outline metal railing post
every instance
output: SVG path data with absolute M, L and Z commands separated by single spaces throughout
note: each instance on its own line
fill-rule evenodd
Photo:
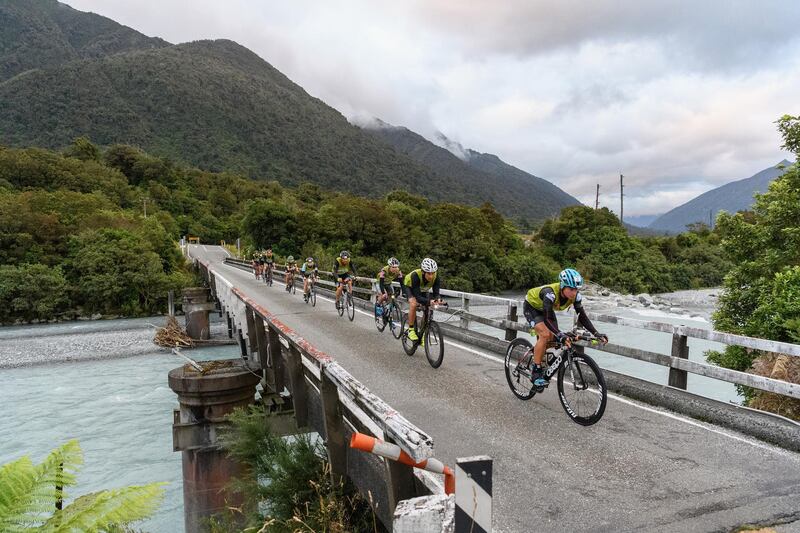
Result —
M 506 318 L 509 322 L 516 323 L 517 321 L 517 304 L 509 301 L 507 314 Z M 510 328 L 506 328 L 505 333 L 505 340 L 509 341 L 513 340 L 517 338 L 517 330 Z
M 684 359 L 688 359 L 688 340 L 687 336 L 674 333 L 672 339 L 671 356 Z M 669 369 L 668 385 L 674 387 L 681 389 L 686 390 L 687 386 L 687 371 L 674 368 Z
M 461 297 L 461 307 L 463 312 L 468 312 L 470 307 L 470 298 L 463 295 Z M 462 316 L 460 320 L 460 327 L 468 330 L 470 321 L 466 318 Z

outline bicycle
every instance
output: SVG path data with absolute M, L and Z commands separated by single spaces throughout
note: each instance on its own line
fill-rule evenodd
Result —
M 309 278 L 309 283 L 308 291 L 304 295 L 305 304 L 311 302 L 313 308 L 316 304 L 316 288 L 315 288 L 317 276 L 312 274 Z
M 399 294 L 399 289 L 394 289 L 383 304 L 380 304 L 381 311 L 380 315 L 375 314 L 375 321 L 378 331 L 383 332 L 388 324 L 393 336 L 397 339 L 401 338 L 403 330 L 403 319 L 399 304 L 396 299 Z
M 272 272 L 273 268 L 271 263 L 267 263 L 264 268 L 264 273 L 263 271 L 262 277 L 264 281 L 268 286 L 272 286 L 273 282 Z
M 352 293 L 352 282 L 346 283 L 341 295 L 339 302 L 336 302 L 336 306 L 339 316 L 342 317 L 346 308 L 348 316 L 350 322 L 354 320 L 355 313 L 354 304 Z M 342 281 L 337 281 L 337 287 L 343 283 Z
M 567 415 L 576 423 L 585 426 L 596 424 L 603 416 L 607 400 L 607 392 L 603 374 L 596 362 L 589 356 L 576 350 L 575 346 L 554 342 L 548 344 L 543 363 L 543 375 L 548 382 L 556 372 L 559 400 Z M 532 381 L 533 347 L 529 340 L 522 338 L 512 340 L 507 349 L 504 363 L 507 382 L 513 394 L 523 400 L 530 400 L 537 393 L 541 393 L 550 384 L 540 387 L 535 386 Z M 585 332 L 574 330 L 569 334 L 571 340 L 584 340 L 596 345 L 597 339 Z
M 260 275 L 260 267 L 258 262 L 257 261 L 253 261 L 251 265 L 256 280 L 259 280 L 261 276 Z
M 449 306 L 445 301 L 441 303 L 432 305 L 428 304 L 423 306 L 422 318 L 417 317 L 417 334 L 419 340 L 413 341 L 408 336 L 409 328 L 403 328 L 403 332 L 401 336 L 401 340 L 405 353 L 410 356 L 413 356 L 418 346 L 422 342 L 428 362 L 434 368 L 438 368 L 443 363 L 444 349 L 444 341 L 440 326 L 433 318 L 433 314 L 436 309 Z M 407 324 L 408 314 L 404 312 L 403 319 L 403 324 Z

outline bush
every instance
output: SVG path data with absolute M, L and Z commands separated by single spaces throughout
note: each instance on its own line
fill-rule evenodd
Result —
M 29 322 L 33 320 L 47 320 L 55 318 L 69 307 L 69 302 L 66 280 L 60 267 L 51 268 L 40 264 L 23 264 L 18 266 L 0 265 L 0 322 L 7 323 L 19 318 Z

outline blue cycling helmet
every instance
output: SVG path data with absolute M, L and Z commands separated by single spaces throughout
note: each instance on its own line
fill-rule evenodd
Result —
M 572 288 L 580 289 L 583 285 L 583 281 L 582 277 L 578 271 L 568 268 L 561 271 L 559 275 L 560 283 L 560 287 L 563 288 L 567 287 Z

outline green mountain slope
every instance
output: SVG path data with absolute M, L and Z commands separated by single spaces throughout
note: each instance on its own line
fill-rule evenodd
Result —
M 459 180 L 473 190 L 482 191 L 487 201 L 492 202 L 500 211 L 508 216 L 523 217 L 535 221 L 540 221 L 559 214 L 562 208 L 580 204 L 577 200 L 546 180 L 527 173 L 502 161 L 497 156 L 459 148 L 459 152 L 465 159 L 456 156 L 449 150 L 431 142 L 420 135 L 404 127 L 395 127 L 378 120 L 375 126 L 365 127 L 366 131 L 392 145 L 395 149 L 436 172 L 437 176 L 457 176 Z M 440 135 L 440 140 L 452 144 L 452 142 Z
M 491 201 L 502 214 L 539 220 L 556 214 L 562 206 L 578 203 L 551 185 L 538 187 L 534 176 L 474 168 L 414 133 L 407 132 L 416 150 L 399 149 L 393 139 L 382 139 L 350 124 L 340 113 L 308 93 L 254 53 L 230 40 L 203 41 L 174 45 L 145 36 L 105 18 L 77 11 L 55 1 L 1 0 L 0 57 L 6 78 L 0 85 L 0 144 L 10 146 L 40 146 L 58 150 L 82 135 L 103 146 L 119 143 L 138 145 L 150 153 L 213 171 L 235 171 L 256 179 L 275 180 L 290 186 L 307 181 L 329 188 L 377 198 L 398 188 L 436 200 L 478 205 Z M 558 199 L 551 189 L 567 197 Z
M 0 82 L 32 69 L 54 67 L 74 60 L 107 56 L 122 52 L 163 47 L 170 44 L 160 39 L 148 37 L 127 27 L 99 15 L 81 12 L 54 0 L 0 0 Z

